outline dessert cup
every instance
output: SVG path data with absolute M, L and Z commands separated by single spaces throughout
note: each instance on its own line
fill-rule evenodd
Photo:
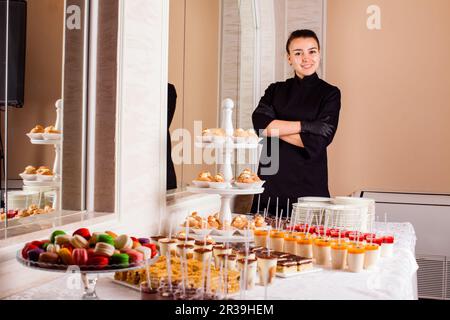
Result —
M 254 229 L 254 238 L 255 246 L 267 248 L 268 243 L 268 239 L 269 231 L 260 229 L 261 230 L 256 229 L 255 231 Z
M 336 270 L 341 270 L 345 269 L 347 261 L 347 245 L 343 242 L 333 242 L 331 246 L 331 260 L 332 268 Z
M 238 268 L 241 273 L 241 279 L 242 289 L 246 290 L 250 290 L 254 288 L 256 282 L 257 260 L 255 259 L 243 259 L 239 259 L 237 263 L 238 264 Z M 247 266 L 246 268 L 244 267 Z
M 364 266 L 365 253 L 365 249 L 364 246 L 350 246 L 348 249 L 348 253 L 347 260 L 349 271 L 352 272 L 357 273 L 362 271 Z
M 329 240 L 317 240 L 313 243 L 316 248 L 316 255 L 314 256 L 316 264 L 321 265 L 326 265 L 330 262 L 331 258 L 331 241 Z
M 257 259 L 257 265 L 260 282 L 261 285 L 266 286 L 272 284 L 276 273 L 277 263 L 277 257 L 273 255 L 260 255 Z
M 312 246 L 313 241 L 310 237 L 306 237 L 302 239 L 298 239 L 297 242 L 296 249 L 297 255 L 306 258 L 313 258 L 313 244 Z
M 284 248 L 284 242 L 285 232 L 281 231 L 274 230 L 270 232 L 270 249 L 275 251 L 282 252 L 283 252 Z
M 364 268 L 365 269 L 369 269 L 374 267 L 377 263 L 380 256 L 380 249 L 378 245 L 376 244 L 366 244 L 365 249 Z
M 163 256 L 175 256 L 177 251 L 177 242 L 175 239 L 163 238 L 158 241 L 160 248 L 160 255 Z

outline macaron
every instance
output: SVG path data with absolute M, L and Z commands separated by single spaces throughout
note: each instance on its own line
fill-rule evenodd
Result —
M 41 241 L 32 241 L 31 244 L 36 246 L 37 247 L 42 248 L 42 245 L 45 243 Z
M 86 249 L 80 248 L 75 248 L 72 253 L 72 256 L 73 262 L 75 265 L 82 266 L 86 265 L 88 260 L 88 254 Z
M 86 228 L 81 228 L 77 230 L 73 233 L 73 236 L 78 235 L 89 241 L 89 240 L 91 237 L 90 231 Z
M 141 262 L 144 260 L 144 256 L 143 253 L 136 251 L 138 250 L 130 249 L 132 250 L 127 250 L 123 253 L 125 253 L 129 256 L 129 260 L 131 264 L 136 264 Z
M 35 248 L 35 249 L 30 250 L 27 252 L 28 258 L 30 261 L 37 262 L 39 259 L 40 254 L 44 252 L 43 250 L 39 248 Z
M 101 232 L 94 232 L 91 237 L 89 241 L 90 246 L 96 247 L 95 246 L 98 241 L 99 234 L 100 235 L 105 234 Z
M 118 235 L 115 233 L 111 231 L 105 231 L 105 235 L 106 234 L 110 236 L 114 239 L 117 238 Z
M 135 250 L 143 254 L 144 260 L 148 260 L 149 259 L 152 257 L 152 250 L 150 248 L 143 246 L 141 246 L 135 249 Z
M 62 245 L 69 243 L 69 245 L 72 237 L 71 236 L 67 234 L 62 234 L 64 235 L 59 235 L 55 236 L 53 243 L 55 244 Z
M 82 236 L 78 234 L 76 234 L 72 237 L 71 242 L 72 246 L 75 248 L 88 248 L 89 246 L 89 242 Z
M 131 249 L 133 246 L 133 242 L 131 238 L 127 235 L 121 235 L 114 240 L 115 246 L 116 248 L 120 250 L 125 249 Z
M 54 264 L 58 264 L 59 259 L 59 255 L 55 253 L 51 252 L 42 252 L 39 257 L 38 261 L 41 263 L 46 264 L 42 267 L 48 266 Z
M 29 251 L 36 249 L 38 249 L 38 247 L 30 243 L 27 243 L 22 250 L 21 254 L 22 254 L 23 259 L 29 260 L 27 259 L 29 259 L 28 254 Z
M 120 266 L 121 268 L 125 268 L 129 266 L 129 257 L 127 254 L 123 253 L 118 253 L 120 254 L 114 254 L 110 259 L 110 264 L 116 266 Z
M 97 239 L 97 243 L 106 243 L 112 245 L 113 247 L 115 243 L 113 237 L 107 234 L 100 234 Z
M 139 238 L 138 240 L 142 245 L 150 243 L 150 239 L 148 238 Z
M 58 253 L 58 254 L 62 261 L 65 265 L 73 265 L 74 263 L 72 257 L 72 253 L 69 249 L 65 248 L 62 248 Z
M 91 268 L 96 269 L 102 269 L 109 265 L 109 258 L 104 256 L 95 255 L 89 257 L 86 264 Z
M 49 252 L 58 253 L 59 249 L 60 251 L 60 246 L 55 244 L 51 244 L 51 243 L 47 246 L 46 251 Z
M 114 254 L 115 249 L 114 246 L 111 245 L 107 243 L 102 242 L 98 242 L 95 247 L 94 251 L 95 255 L 99 255 L 103 256 L 110 257 Z
M 143 245 L 138 241 L 133 241 L 133 245 L 132 248 L 135 249 Z
M 55 231 L 51 234 L 50 241 L 51 243 L 55 243 L 55 240 L 56 236 L 63 235 L 67 234 L 65 232 L 60 230 L 57 230 Z

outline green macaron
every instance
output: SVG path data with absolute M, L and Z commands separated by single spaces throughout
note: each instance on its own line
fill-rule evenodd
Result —
M 101 242 L 109 244 L 113 246 L 114 246 L 114 240 L 110 235 L 104 234 L 100 234 L 97 239 L 97 242 Z
M 51 243 L 47 242 L 43 244 L 42 247 L 43 250 L 46 251 L 48 246 L 48 245 Z
M 67 234 L 65 232 L 60 230 L 57 230 L 55 231 L 51 234 L 50 241 L 52 243 L 56 242 L 55 241 L 56 236 L 63 235 Z
M 114 254 L 110 259 L 110 264 L 113 265 L 120 265 L 120 267 L 125 268 L 129 266 L 129 257 L 127 254 L 123 254 Z

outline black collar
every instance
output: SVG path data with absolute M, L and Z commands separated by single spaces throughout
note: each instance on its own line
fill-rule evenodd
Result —
M 303 79 L 301 78 L 296 74 L 295 73 L 295 78 L 294 76 L 296 83 L 297 83 L 300 85 L 307 84 L 309 85 L 315 83 L 319 78 L 317 74 L 318 73 L 315 73 L 309 76 L 305 76 Z

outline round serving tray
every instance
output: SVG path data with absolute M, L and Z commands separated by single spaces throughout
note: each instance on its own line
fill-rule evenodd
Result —
M 135 264 L 129 264 L 129 266 L 125 267 L 122 265 L 109 265 L 105 267 L 100 268 L 97 266 L 86 266 L 70 265 L 52 264 L 32 261 L 24 259 L 21 254 L 21 251 L 18 251 L 16 255 L 16 260 L 23 265 L 29 268 L 38 270 L 42 271 L 59 272 L 66 272 L 69 270 L 73 270 L 78 267 L 81 273 L 90 273 L 95 274 L 104 273 L 121 272 L 144 268 L 146 266 L 152 265 L 158 260 L 159 256 L 158 255 L 151 259 Z

